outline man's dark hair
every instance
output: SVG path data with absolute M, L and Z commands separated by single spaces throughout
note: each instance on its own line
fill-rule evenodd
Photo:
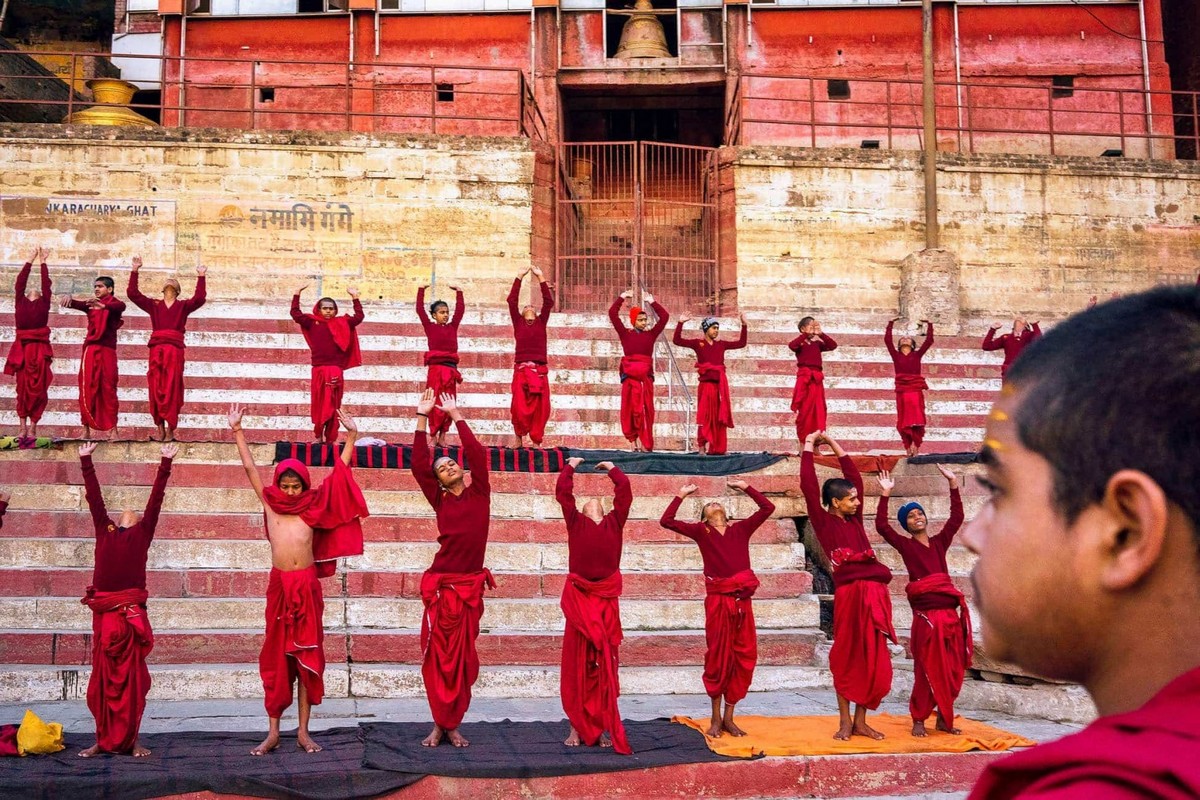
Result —
M 1190 286 L 1160 288 L 1107 302 L 1069 318 L 1029 346 L 1010 368 L 1006 380 L 1021 396 L 1014 418 L 1021 444 L 1045 458 L 1053 469 L 1055 503 L 1069 521 L 1102 499 L 1110 477 L 1122 468 L 1144 472 L 1162 488 L 1169 502 L 1181 508 L 1197 533 L 1200 516 L 1200 288 Z
M 318 309 L 325 303 L 327 302 L 333 305 L 336 312 L 337 306 L 336 302 L 333 298 L 329 297 L 323 297 L 318 300 L 317 305 Z
M 111 290 L 114 289 L 115 284 L 113 278 L 109 276 L 100 276 L 96 278 L 95 283 L 100 283 L 104 285 Z
M 283 479 L 290 477 L 294 478 L 300 482 L 303 487 L 304 484 L 304 480 L 294 469 L 287 469 L 279 475 L 277 485 L 283 481 Z
M 433 302 L 430 306 L 430 314 L 436 314 L 440 306 L 449 310 L 448 302 L 442 300 L 438 300 Z
M 806 326 L 811 323 L 815 321 L 815 318 L 811 316 L 804 316 L 798 323 L 798 329 L 802 330 Z
M 830 506 L 833 500 L 840 500 L 845 498 L 850 492 L 856 488 L 852 482 L 844 478 L 832 478 L 825 481 L 822 487 L 822 502 L 826 507 Z

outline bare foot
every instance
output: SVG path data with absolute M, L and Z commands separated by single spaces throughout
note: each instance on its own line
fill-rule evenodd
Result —
M 924 721 L 914 721 L 912 729 L 912 736 L 922 738 L 927 736 L 927 733 Z
M 838 731 L 835 734 L 833 738 L 840 741 L 848 741 L 852 734 L 852 727 L 849 721 L 841 723 Z
M 457 729 L 453 729 L 446 732 L 447 737 L 452 745 L 456 747 L 468 747 L 470 743 Z
M 279 734 L 275 732 L 271 732 L 262 743 L 250 751 L 250 754 L 254 756 L 263 756 L 277 748 L 279 744 Z
M 736 737 L 739 737 L 747 735 L 745 731 L 741 729 L 734 722 L 732 718 L 722 720 L 722 726 L 723 730 Z
M 710 738 L 717 738 L 721 737 L 723 733 L 721 720 L 717 719 L 713 719 L 705 735 Z
M 422 742 L 422 746 L 429 747 L 436 747 L 441 743 L 444 733 L 443 729 L 436 724 L 431 732 Z
M 872 728 L 864 722 L 854 725 L 851 732 L 852 735 L 866 736 L 875 740 L 881 740 L 885 738 L 884 734 Z
M 569 747 L 575 747 L 580 746 L 581 740 L 579 735 L 575 728 L 571 726 L 568 737 L 564 740 L 564 744 Z
M 939 713 L 937 719 L 936 730 L 955 735 L 961 735 L 962 731 L 958 728 L 953 726 L 947 722 L 943 716 Z
M 603 733 L 600 738 L 599 742 L 599 746 L 603 748 L 612 748 L 612 741 L 607 733 Z
M 151 750 L 141 745 L 140 742 L 136 742 L 132 750 L 132 756 L 136 758 L 151 756 Z
M 100 751 L 99 745 L 97 744 L 87 748 L 79 753 L 78 756 L 84 758 L 89 758 L 97 755 Z
M 297 747 L 303 750 L 307 753 L 314 753 L 319 752 L 323 749 L 312 739 L 311 734 L 306 731 L 300 731 L 297 735 Z
M 166 434 L 164 442 L 171 442 L 175 441 L 175 429 L 171 428 L 168 428 Z

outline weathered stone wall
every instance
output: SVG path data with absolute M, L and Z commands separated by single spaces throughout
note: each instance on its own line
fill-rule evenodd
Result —
M 1091 296 L 1134 291 L 1161 283 L 1194 282 L 1200 261 L 1200 165 L 1193 162 L 1154 162 L 1021 156 L 959 156 L 939 155 L 941 246 L 958 258 L 961 310 L 964 317 L 1022 314 L 1047 318 L 1083 308 Z M 904 258 L 924 247 L 922 166 L 918 153 L 766 147 L 741 148 L 736 165 L 738 302 L 744 307 L 779 307 L 821 312 L 862 311 L 896 312 Z
M 524 139 L 213 131 L 193 129 L 136 132 L 75 126 L 0 126 L 0 255 L 5 283 L 38 243 L 51 250 L 58 290 L 84 291 L 97 272 L 114 272 L 120 286 L 131 256 L 142 254 L 148 269 L 190 275 L 201 261 L 210 267 L 211 292 L 219 297 L 284 297 L 311 281 L 310 299 L 320 292 L 343 296 L 346 285 L 357 284 L 365 298 L 409 299 L 422 283 L 459 284 L 476 299 L 503 298 L 514 274 L 529 267 L 534 153 Z

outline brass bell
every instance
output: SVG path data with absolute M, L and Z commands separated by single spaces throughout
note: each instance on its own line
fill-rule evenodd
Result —
M 63 122 L 77 124 L 123 126 L 158 127 L 153 121 L 124 106 L 131 102 L 137 89 L 136 85 L 122 80 L 101 78 L 86 81 L 86 86 L 93 91 L 95 102 L 102 104 L 77 111 L 69 115 Z
M 618 48 L 614 57 L 618 59 L 649 58 L 674 58 L 669 50 L 663 26 L 657 16 L 664 14 L 673 14 L 674 10 L 664 9 L 658 10 L 654 9 L 650 0 L 637 0 L 631 10 L 610 11 L 609 13 L 630 16 L 623 27 Z

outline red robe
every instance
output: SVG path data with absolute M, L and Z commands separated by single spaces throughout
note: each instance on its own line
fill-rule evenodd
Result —
M 692 349 L 696 354 L 696 367 L 699 377 L 697 408 L 698 440 L 703 452 L 713 455 L 724 454 L 727 450 L 727 429 L 734 427 L 732 416 L 731 401 L 725 366 L 725 352 L 746 347 L 748 330 L 742 325 L 739 339 L 734 342 L 717 341 L 711 342 L 707 338 L 689 339 L 683 337 L 683 325 L 681 321 L 676 327 L 673 339 L 675 345 Z
M 798 439 L 802 444 L 810 432 L 827 429 L 827 416 L 822 353 L 836 349 L 837 343 L 830 337 L 822 333 L 815 342 L 807 334 L 802 334 L 791 341 L 788 346 L 795 353 L 797 360 L 797 372 L 790 409 L 796 414 L 795 422 Z
M 424 355 L 424 362 L 427 367 L 426 387 L 434 390 L 436 398 L 446 394 L 457 398 L 457 386 L 464 380 L 458 369 L 459 358 L 458 345 L 458 329 L 465 311 L 463 292 L 457 291 L 454 311 L 450 321 L 444 325 L 439 324 L 429 317 L 425 303 L 425 286 L 418 290 L 416 305 L 417 312 L 427 338 L 427 349 Z M 450 417 L 436 407 L 430 411 L 428 422 L 430 436 L 436 437 L 448 431 L 451 423 Z
M 1200 669 L 1194 669 L 1177 678 L 1137 710 L 1099 718 L 1082 731 L 990 762 L 977 782 L 968 800 L 1195 800 L 1200 794 L 1200 729 Z
M 53 351 L 50 339 L 51 333 L 48 325 L 52 288 L 46 263 L 41 263 L 41 296 L 36 300 L 30 300 L 25 295 L 32 264 L 27 262 L 18 276 L 15 289 L 16 293 L 14 313 L 15 338 L 9 350 L 3 372 L 16 377 L 16 411 L 19 419 L 29 419 L 35 424 L 41 419 L 48 402 L 48 390 L 53 378 L 51 367 Z
M 933 325 L 929 322 L 927 332 L 920 347 L 906 354 L 900 352 L 895 346 L 893 332 L 895 322 L 889 321 L 885 333 L 885 343 L 894 366 L 897 409 L 897 430 L 905 447 L 922 445 L 926 424 L 924 391 L 929 387 L 921 373 L 921 360 L 934 341 Z
M 623 436 L 631 442 L 640 441 L 644 450 L 653 451 L 654 399 L 654 377 L 653 358 L 655 343 L 669 321 L 669 313 L 657 301 L 650 305 L 658 319 L 653 326 L 644 332 L 625 325 L 619 314 L 624 299 L 618 297 L 610 307 L 609 317 L 620 341 L 624 355 L 620 363 L 621 394 L 620 399 L 620 414 Z M 635 308 L 631 312 L 640 310 Z
M 325 657 L 323 649 L 323 597 L 316 564 L 298 570 L 282 571 L 272 567 L 266 595 L 265 636 L 259 659 L 260 674 L 264 689 L 264 706 L 268 717 L 279 719 L 293 701 L 293 685 L 298 679 L 305 689 L 308 702 L 317 706 L 323 701 Z
M 1007 334 L 996 337 L 994 329 L 989 329 L 981 346 L 984 351 L 1004 350 L 1004 358 L 1001 370 L 1002 380 L 1006 375 L 1008 370 L 1025 348 L 1042 335 L 1038 324 L 1034 323 L 1031 327 L 1027 328 L 1019 335 Z
M 72 300 L 68 307 L 87 313 L 88 320 L 81 359 L 79 376 L 81 421 L 83 425 L 95 431 L 107 431 L 117 426 L 119 409 L 117 392 L 119 377 L 116 350 L 116 332 L 123 324 L 122 315 L 127 306 L 110 294 L 101 300 L 102 307 L 90 310 L 85 302 Z
M 518 302 L 522 279 L 518 277 L 514 281 L 507 299 L 515 342 L 515 357 L 510 414 L 515 434 L 522 437 L 529 435 L 535 445 L 541 445 L 550 412 L 550 388 L 548 379 L 547 330 L 548 319 L 554 304 L 553 294 L 545 281 L 540 282 L 542 301 L 541 310 L 533 322 L 527 322 L 521 315 Z
M 164 424 L 172 430 L 177 427 L 184 396 L 184 383 L 185 349 L 184 334 L 188 316 L 205 304 L 206 298 L 206 281 L 203 275 L 197 278 L 196 288 L 192 298 L 178 299 L 169 306 L 163 301 L 150 298 L 139 292 L 139 272 L 133 271 L 130 276 L 127 293 L 131 301 L 149 315 L 152 333 L 148 341 L 149 352 L 147 377 L 150 413 L 156 425 Z
M 470 704 L 473 684 L 478 677 L 480 663 L 475 645 L 484 608 L 483 599 L 484 587 L 495 588 L 495 582 L 487 568 L 474 573 L 437 573 L 428 571 L 423 574 L 420 590 L 425 609 L 423 617 L 420 638 L 423 655 L 422 674 L 433 718 L 436 724 L 444 730 L 454 730 L 459 726 Z
M 154 645 L 153 633 L 146 611 L 148 592 L 142 587 L 109 592 L 98 591 L 90 585 L 81 602 L 93 611 L 92 671 L 87 690 L 87 704 L 96 721 L 96 743 L 103 752 L 130 753 L 136 744 L 151 682 L 146 660 Z
M 300 327 L 306 342 L 310 346 L 312 364 L 310 406 L 314 435 L 318 441 L 332 442 L 337 440 L 338 420 L 337 413 L 341 407 L 344 391 L 344 370 L 362 365 L 362 359 L 356 327 L 364 320 L 362 305 L 357 299 L 353 300 L 354 315 L 337 315 L 327 321 L 319 313 L 319 300 L 311 314 L 301 313 L 299 305 L 299 295 L 293 295 L 290 314 Z
M 861 504 L 855 516 L 844 519 L 829 512 L 821 505 L 821 491 L 816 474 L 813 452 L 802 453 L 800 484 L 813 530 L 831 565 L 834 585 L 833 645 L 830 654 L 830 666 L 837 695 L 866 708 L 875 709 L 891 689 L 892 665 L 886 640 L 897 641 L 892 621 L 892 605 L 888 587 L 893 573 L 877 560 L 863 528 Z M 850 455 L 838 458 L 844 475 L 855 487 L 860 498 L 864 495 L 861 476 Z
M 600 580 L 588 580 L 574 573 L 568 573 L 561 598 L 561 605 L 566 621 L 562 653 L 560 687 L 564 711 L 585 745 L 596 745 L 604 731 L 609 732 L 615 753 L 630 755 L 632 751 L 627 739 L 617 703 L 620 694 L 618 649 L 623 637 L 619 611 L 619 599 L 622 589 L 622 574 L 618 571 Z

